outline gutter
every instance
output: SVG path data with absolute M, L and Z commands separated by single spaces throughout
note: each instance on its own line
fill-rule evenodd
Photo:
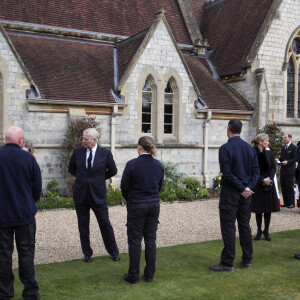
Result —
M 253 115 L 254 113 L 254 111 L 236 110 L 231 110 L 215 109 L 211 109 L 209 110 L 213 113 L 231 114 L 250 115 Z M 207 113 L 207 110 L 205 109 L 199 109 L 198 108 L 197 113 Z M 197 118 L 199 118 L 198 116 Z
M 81 106 L 100 107 L 112 107 L 112 108 L 116 105 L 119 107 L 125 107 L 128 105 L 124 103 L 115 103 L 101 102 L 81 101 L 58 100 L 44 99 L 28 99 L 28 103 L 31 104 L 39 104 L 58 105 L 66 105 Z

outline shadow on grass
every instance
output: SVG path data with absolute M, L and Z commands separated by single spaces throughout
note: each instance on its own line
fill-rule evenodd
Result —
M 300 299 L 299 283 L 300 267 L 300 260 L 293 259 L 294 253 L 300 253 L 300 230 L 271 234 L 272 242 L 262 241 L 254 241 L 254 257 L 251 270 L 245 270 L 239 267 L 241 252 L 238 238 L 236 248 L 237 252 L 234 273 L 216 273 L 208 270 L 209 265 L 218 263 L 223 244 L 220 240 L 162 248 L 157 249 L 157 271 L 153 282 L 149 284 L 141 280 L 140 284 L 130 285 L 122 279 L 128 268 L 128 254 L 121 254 L 121 262 L 114 262 L 107 256 L 94 258 L 93 263 L 87 264 L 80 260 L 75 260 L 68 262 L 36 266 L 36 276 L 40 286 L 40 293 L 44 299 L 78 299 L 82 300 L 91 299 L 219 299 Z M 21 282 L 16 278 L 15 287 L 15 300 L 21 299 L 22 287 Z M 144 267 L 144 257 L 142 257 L 141 266 L 141 275 Z M 17 278 L 17 270 L 13 271 Z

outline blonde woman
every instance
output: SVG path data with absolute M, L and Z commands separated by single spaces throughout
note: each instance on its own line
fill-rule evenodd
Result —
M 32 154 L 37 161 L 37 156 L 34 148 L 31 141 L 27 140 L 24 140 L 23 146 L 23 150 L 24 150 Z
M 258 181 L 254 189 L 254 194 L 251 201 L 251 212 L 254 212 L 256 214 L 257 234 L 254 240 L 260 240 L 263 233 L 266 241 L 271 241 L 269 234 L 269 229 L 271 217 L 271 212 L 278 212 L 280 209 L 276 191 L 274 181 L 274 177 L 276 172 L 275 159 L 273 154 L 269 148 L 269 138 L 267 134 L 261 133 L 256 136 L 253 140 L 254 145 L 254 149 L 256 150 L 258 161 L 260 169 L 260 176 Z M 264 213 L 264 220 L 265 226 L 262 232 L 262 216 Z
M 143 276 L 145 281 L 149 283 L 152 282 L 156 268 L 156 235 L 158 224 L 158 220 L 160 209 L 160 202 L 159 193 L 162 187 L 164 180 L 164 167 L 159 161 L 153 158 L 156 153 L 156 149 L 151 138 L 144 136 L 139 139 L 137 148 L 139 157 L 128 161 L 124 170 L 121 182 L 121 187 L 122 193 L 127 202 L 127 231 L 129 251 L 129 258 L 130 262 L 128 272 L 124 276 L 124 280 L 130 283 L 134 284 L 139 282 L 140 268 L 141 243 L 144 236 L 145 248 L 145 256 L 146 264 Z

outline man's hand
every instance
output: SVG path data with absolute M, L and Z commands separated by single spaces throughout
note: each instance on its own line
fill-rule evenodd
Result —
M 254 192 L 248 187 L 244 188 L 246 189 L 240 194 L 245 198 L 247 198 L 254 194 Z
M 287 165 L 288 164 L 288 160 L 287 162 L 286 160 L 282 162 L 282 165 Z

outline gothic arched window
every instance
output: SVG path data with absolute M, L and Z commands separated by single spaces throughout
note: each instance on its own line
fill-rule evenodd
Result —
M 174 132 L 173 126 L 174 122 L 174 117 L 173 119 L 174 111 L 174 95 L 170 80 L 169 80 L 165 89 L 164 100 L 164 134 L 173 134 Z
M 145 83 L 142 92 L 142 133 L 151 133 L 152 127 L 151 129 L 152 121 L 152 98 L 153 96 L 151 84 L 149 78 L 145 80 Z
M 293 118 L 294 117 L 294 113 L 295 89 L 295 70 L 293 61 L 292 56 L 289 61 L 287 72 L 287 117 Z
M 287 95 L 286 102 L 286 118 L 300 118 L 300 66 L 299 68 L 300 62 L 300 31 L 298 31 L 290 41 L 287 54 L 288 63 L 287 66 L 287 86 L 286 97 Z

